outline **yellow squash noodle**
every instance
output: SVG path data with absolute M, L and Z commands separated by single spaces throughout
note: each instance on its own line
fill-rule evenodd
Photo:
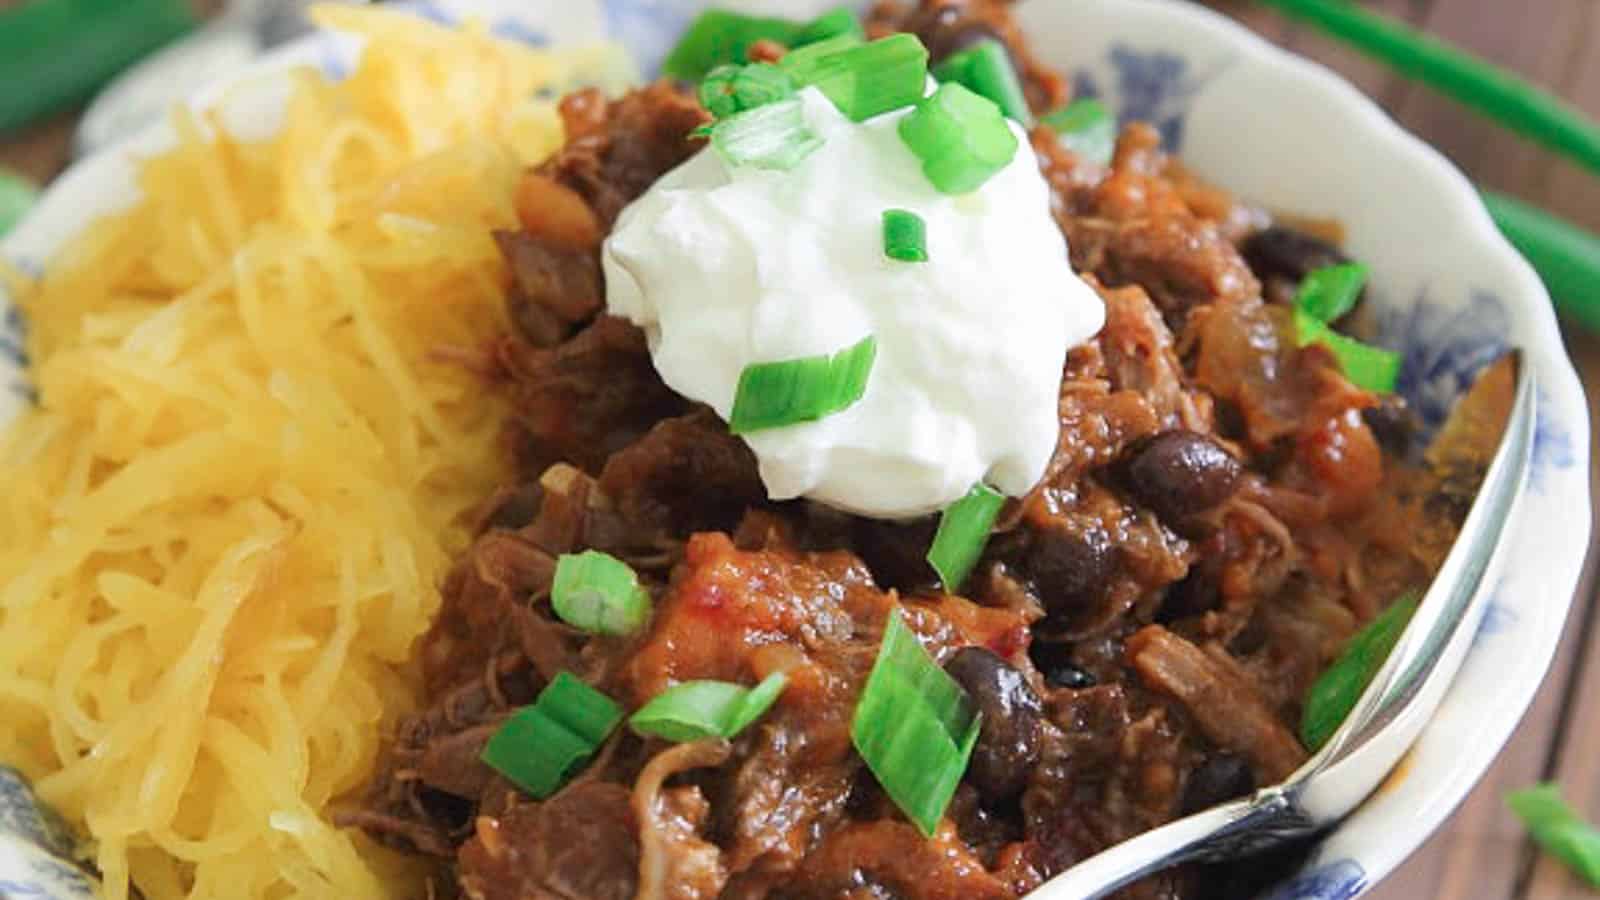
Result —
M 98 221 L 59 254 L 42 278 L 15 291 L 28 319 L 38 405 L 7 428 L 0 450 L 0 762 L 20 767 L 48 802 L 84 829 L 108 898 L 216 898 L 421 896 L 421 882 L 411 864 L 329 821 L 330 806 L 367 779 L 387 723 L 414 701 L 408 649 L 436 611 L 440 578 L 466 537 L 461 519 L 505 475 L 496 441 L 503 411 L 450 353 L 478 349 L 504 325 L 501 304 L 508 275 L 489 232 L 514 225 L 513 187 L 521 170 L 560 144 L 560 124 L 546 93 L 621 64 L 613 49 L 544 53 L 390 12 L 321 9 L 322 22 L 368 41 L 359 67 L 343 82 L 297 71 L 281 129 L 266 141 L 230 138 L 215 114 L 175 113 L 176 146 L 141 164 L 137 205 Z

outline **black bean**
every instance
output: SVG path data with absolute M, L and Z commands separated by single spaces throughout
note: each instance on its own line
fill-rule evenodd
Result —
M 1095 686 L 1097 682 L 1093 674 L 1072 660 L 1070 646 L 1065 643 L 1037 640 L 1030 642 L 1029 655 L 1036 668 L 1042 672 L 1047 683 L 1052 687 L 1079 690 Z
M 1350 258 L 1334 245 L 1305 232 L 1280 225 L 1273 225 L 1248 237 L 1240 247 L 1241 253 L 1255 274 L 1261 278 L 1279 277 L 1297 282 L 1316 269 L 1349 262 Z
M 1362 410 L 1363 419 L 1382 448 L 1394 457 L 1404 457 L 1409 453 L 1413 437 L 1420 427 L 1416 417 L 1403 398 L 1397 395 L 1387 395 L 1382 398 L 1377 406 Z
M 1206 436 L 1186 430 L 1173 430 L 1158 435 L 1134 447 L 1125 469 L 1125 484 L 1134 498 L 1171 524 L 1216 506 L 1228 498 L 1238 486 L 1243 470 L 1239 462 L 1218 443 Z
M 1116 572 L 1117 551 L 1105 530 L 1095 527 L 1078 529 L 1060 525 L 1040 528 L 1033 532 L 1021 568 L 1050 613 L 1068 613 L 1080 605 L 1082 600 L 1100 591 Z
M 1219 574 L 1215 568 L 1202 562 L 1193 567 L 1183 579 L 1168 585 L 1155 617 L 1158 623 L 1166 625 L 1176 621 L 1201 615 L 1217 608 L 1220 600 Z M 1207 548 L 1202 546 L 1201 553 L 1205 553 Z
M 850 547 L 867 565 L 880 587 L 892 588 L 909 593 L 938 584 L 938 575 L 925 558 L 937 531 L 939 519 L 936 515 L 919 519 L 903 521 L 880 520 L 853 516 L 853 540 Z
M 1017 794 L 1026 786 L 1031 772 L 1040 759 L 1043 706 L 1020 672 L 988 649 L 969 645 L 959 651 L 945 664 L 945 669 L 967 692 L 984 718 L 967 775 L 986 802 L 1001 801 Z
M 929 50 L 930 65 L 936 65 L 952 55 L 985 40 L 996 40 L 1010 53 L 1010 49 L 996 30 L 981 20 L 967 18 L 961 2 L 946 2 L 923 7 L 905 23 L 905 30 L 915 33 Z
M 1181 815 L 1189 815 L 1249 794 L 1255 789 L 1255 779 L 1249 763 L 1241 757 L 1228 753 L 1220 753 L 1209 758 L 1190 775 L 1184 789 L 1181 806 Z

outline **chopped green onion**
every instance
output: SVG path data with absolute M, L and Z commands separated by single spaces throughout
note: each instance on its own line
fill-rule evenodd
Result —
M 541 799 L 553 794 L 571 775 L 585 763 L 623 719 L 623 711 L 614 701 L 567 672 L 559 673 L 540 693 L 533 704 L 515 711 L 489 740 L 479 758 L 533 797 Z
M 769 63 L 756 63 L 745 66 L 725 65 L 712 71 L 701 84 L 699 94 L 702 105 L 717 118 L 725 119 L 738 113 L 792 97 L 797 89 L 794 80 L 787 72 Z
M 1418 601 L 1414 595 L 1408 595 L 1398 600 L 1350 639 L 1338 658 L 1314 683 L 1307 695 L 1301 720 L 1300 735 L 1305 746 L 1313 751 L 1320 749 L 1344 721 L 1393 649 L 1417 609 Z
M 898 131 L 903 141 L 921 161 L 924 173 L 937 190 L 947 194 L 964 194 L 976 189 L 1011 162 L 1020 143 L 996 104 L 957 83 L 944 83 L 934 93 L 918 102 L 915 110 L 899 122 Z
M 579 554 L 564 554 L 558 559 L 551 591 L 552 607 L 559 618 L 576 628 L 594 634 L 625 636 L 633 633 L 643 626 L 650 613 L 650 599 L 644 588 L 640 586 L 633 570 L 621 560 L 600 551 L 589 550 Z
M 1535 840 L 1544 850 L 1564 863 L 1592 887 L 1600 888 L 1600 832 L 1588 823 L 1561 798 L 1558 787 L 1551 782 L 1512 793 L 1507 797 L 1508 806 L 1521 818 Z
M 952 593 L 959 589 L 983 552 L 995 521 L 1005 501 L 1003 495 L 980 483 L 973 486 L 967 495 L 944 510 L 935 536 L 926 558 L 939 575 L 946 591 Z
M 771 674 L 753 689 L 726 682 L 707 680 L 685 682 L 672 686 L 649 701 L 630 718 L 630 726 L 638 733 L 681 743 L 713 737 L 733 738 L 758 719 L 773 705 L 787 684 L 787 676 L 780 672 Z
M 953 54 L 932 70 L 933 76 L 942 82 L 957 82 L 995 103 L 1005 115 L 1026 125 L 1031 125 L 1032 117 L 1023 87 L 1014 67 L 1009 53 L 1002 43 L 993 39 L 986 39 L 966 49 Z
M 740 112 L 719 122 L 712 131 L 711 144 L 729 165 L 753 167 L 786 171 L 797 165 L 824 143 L 808 126 L 800 100 L 791 98 Z
M 819 16 L 800 28 L 792 40 L 791 47 L 802 47 L 843 35 L 853 36 L 859 40 L 865 40 L 865 32 L 853 10 L 848 6 L 839 6 Z
M 726 118 L 738 112 L 737 102 L 733 96 L 733 82 L 743 67 L 734 64 L 724 64 L 710 71 L 701 82 L 697 93 L 702 106 L 716 118 Z
M 1295 304 L 1297 308 L 1320 322 L 1331 323 L 1344 316 L 1354 308 L 1368 277 L 1369 267 L 1359 263 L 1347 263 L 1320 268 L 1309 273 L 1302 282 L 1296 295 Z
M 808 53 L 809 47 L 785 57 L 785 67 L 803 86 L 814 86 L 827 96 L 844 115 L 856 122 L 918 102 L 926 86 L 928 51 L 914 35 L 902 33 L 868 43 L 851 46 L 825 53 Z
M 898 209 L 884 210 L 882 220 L 884 254 L 894 260 L 906 262 L 925 262 L 929 259 L 926 244 L 926 228 L 924 220 L 914 212 Z
M 929 657 L 897 608 L 889 618 L 880 650 L 854 713 L 851 735 L 853 744 L 888 795 L 925 836 L 932 836 L 965 770 L 981 727 L 981 718 L 963 689 Z
M 1315 343 L 1327 347 L 1339 361 L 1342 370 L 1351 383 L 1365 390 L 1377 393 L 1393 393 L 1404 360 L 1400 354 L 1368 345 L 1339 333 L 1297 307 L 1294 314 L 1298 344 L 1303 347 Z
M 662 64 L 663 75 L 681 80 L 698 82 L 714 69 L 723 64 L 748 62 L 748 47 L 760 40 L 771 40 L 784 45 L 792 43 L 798 30 L 796 23 L 783 19 L 746 16 L 720 10 L 707 10 L 697 17 Z
M 792 75 L 798 72 L 810 71 L 820 59 L 840 51 L 863 45 L 864 38 L 852 33 L 845 33 L 793 49 L 780 59 L 778 65 Z
M 1102 165 L 1108 165 L 1113 158 L 1117 136 L 1117 123 L 1105 105 L 1097 99 L 1080 99 L 1043 117 L 1041 121 L 1056 132 L 1061 143 L 1079 156 Z
M 12 229 L 36 203 L 38 196 L 38 190 L 33 184 L 21 176 L 0 168 L 0 237 Z
M 876 338 L 869 336 L 855 344 L 830 356 L 824 355 L 747 366 L 741 374 L 728 427 L 735 434 L 743 434 L 816 420 L 847 408 L 863 397 L 876 353 Z

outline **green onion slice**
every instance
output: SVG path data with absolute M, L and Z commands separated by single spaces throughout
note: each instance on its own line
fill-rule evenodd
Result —
M 1564 863 L 1592 887 L 1600 888 L 1600 832 L 1588 823 L 1561 798 L 1558 787 L 1551 782 L 1532 788 L 1511 793 L 1506 802 L 1528 828 L 1533 838 L 1544 850 Z
M 1302 347 L 1312 344 L 1321 344 L 1333 352 L 1347 378 L 1358 387 L 1376 393 L 1393 393 L 1404 360 L 1400 354 L 1368 345 L 1337 332 L 1328 325 L 1297 307 L 1294 314 L 1297 340 Z
M 1097 99 L 1080 99 L 1043 117 L 1041 121 L 1055 131 L 1061 143 L 1082 158 L 1107 166 L 1113 158 L 1117 136 L 1117 123 L 1105 105 Z
M 793 49 L 780 59 L 778 65 L 792 75 L 798 72 L 810 71 L 820 59 L 840 51 L 863 45 L 864 37 L 848 32 Z
M 939 575 L 946 591 L 952 593 L 958 590 L 980 558 L 1005 499 L 1001 494 L 981 483 L 974 486 L 965 497 L 948 507 L 943 513 L 935 536 L 926 558 Z
M 791 42 L 791 46 L 797 48 L 845 35 L 852 36 L 859 41 L 865 40 L 865 32 L 853 10 L 848 6 L 839 6 L 819 16 L 800 28 Z
M 18 224 L 37 201 L 39 193 L 37 188 L 29 181 L 0 167 L 0 237 L 5 234 Z
M 1032 124 L 1032 116 L 1021 81 L 1005 46 L 997 40 L 986 39 L 968 48 L 953 54 L 932 70 L 933 76 L 942 82 L 957 82 L 995 103 L 1005 115 L 1028 126 Z
M 562 671 L 540 693 L 533 704 L 515 711 L 489 740 L 479 758 L 533 797 L 541 799 L 553 794 L 578 769 L 583 766 L 623 719 L 623 710 L 615 702 L 571 674 Z
M 655 697 L 633 714 L 629 721 L 632 728 L 642 735 L 659 737 L 669 741 L 683 743 L 712 737 L 733 738 L 758 719 L 773 705 L 786 686 L 788 677 L 780 672 L 770 675 L 754 688 L 713 680 L 689 681 L 672 686 Z
M 708 74 L 699 89 L 699 98 L 706 109 L 719 119 L 725 119 L 741 112 L 793 97 L 796 87 L 794 80 L 785 70 L 769 63 L 755 63 L 746 66 L 726 65 L 718 67 Z
M 903 141 L 922 163 L 924 174 L 939 192 L 949 194 L 964 194 L 975 190 L 1009 164 L 1017 152 L 1019 142 L 999 108 L 991 101 L 974 93 L 959 83 L 948 82 L 941 85 L 934 93 L 918 102 L 915 110 L 899 122 L 898 131 Z
M 636 632 L 650 616 L 649 594 L 641 587 L 633 570 L 621 560 L 600 551 L 589 550 L 578 554 L 563 554 L 557 561 L 551 593 L 552 609 L 564 622 L 587 633 L 616 636 L 625 636 Z
M 915 35 L 901 33 L 875 41 L 825 52 L 809 47 L 789 54 L 784 60 L 784 67 L 802 86 L 814 86 L 827 96 L 844 115 L 856 122 L 915 103 L 921 98 L 926 85 L 928 52 Z
M 1358 300 L 1369 273 L 1368 267 L 1360 263 L 1347 263 L 1321 268 L 1310 272 L 1301 283 L 1295 299 L 1296 307 L 1316 320 L 1326 323 L 1334 322 L 1351 311 Z
M 882 225 L 884 252 L 887 257 L 902 262 L 927 262 L 926 227 L 924 220 L 914 212 L 898 209 L 884 210 L 882 218 Z
M 783 19 L 746 16 L 720 10 L 707 10 L 697 17 L 662 64 L 662 73 L 669 77 L 687 81 L 698 82 L 719 65 L 733 63 L 741 64 L 748 61 L 747 51 L 750 45 L 762 40 L 771 40 L 786 45 L 792 43 L 798 30 L 796 23 Z
M 736 435 L 817 420 L 848 408 L 863 397 L 876 354 L 876 338 L 869 336 L 855 344 L 830 356 L 823 355 L 747 366 L 740 375 L 729 423 L 730 429 Z
M 711 144 L 729 165 L 788 171 L 797 165 L 823 144 L 822 139 L 813 132 L 806 121 L 801 101 L 795 97 L 740 112 L 717 123 L 712 132 Z
M 897 608 L 889 618 L 880 650 L 854 713 L 851 732 L 854 745 L 888 795 L 925 836 L 932 836 L 965 770 L 981 727 L 981 718 L 963 689 L 929 657 Z
M 1417 609 L 1418 601 L 1414 595 L 1408 595 L 1398 600 L 1350 639 L 1339 657 L 1314 683 L 1307 695 L 1299 733 L 1305 746 L 1314 752 L 1322 747 L 1344 721 L 1390 653 Z

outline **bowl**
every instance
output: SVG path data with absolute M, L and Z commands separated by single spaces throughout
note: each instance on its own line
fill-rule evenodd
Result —
M 1121 118 L 1152 121 L 1170 148 L 1202 176 L 1272 208 L 1341 221 L 1347 229 L 1349 252 L 1370 265 L 1379 343 L 1405 355 L 1399 390 L 1433 429 L 1480 368 L 1509 346 L 1522 347 L 1539 380 L 1539 416 L 1532 475 L 1510 538 L 1516 544 L 1470 654 L 1443 704 L 1398 774 L 1319 844 L 1298 873 L 1269 891 L 1264 900 L 1348 900 L 1368 890 L 1435 831 L 1481 777 L 1528 707 L 1553 657 L 1584 559 L 1590 528 L 1587 406 L 1557 329 L 1549 297 L 1528 265 L 1496 231 L 1471 184 L 1439 154 L 1399 127 L 1359 91 L 1327 70 L 1272 46 L 1224 17 L 1179 0 L 1030 0 L 1018 8 L 1040 58 L 1070 73 L 1077 94 L 1100 96 Z M 629 47 L 645 74 L 652 74 L 683 28 L 706 3 L 689 0 L 577 0 L 533 5 L 517 0 L 438 0 L 397 5 L 442 21 L 478 16 L 504 37 L 538 43 L 615 39 Z M 37 272 L 57 246 L 94 216 L 132 202 L 134 161 L 172 141 L 167 127 L 158 125 L 75 165 L 47 191 L 40 206 L 0 247 L 12 264 Z M 0 885 L 45 898 L 92 897 L 92 881 L 61 859 L 67 842 L 16 775 L 0 767 Z M 321 33 L 290 44 L 240 73 L 242 78 L 309 63 L 336 77 L 348 70 L 360 48 L 348 39 Z M 25 322 L 6 306 L 0 338 L 0 422 L 34 400 L 26 378 Z M 283 98 L 267 78 L 259 89 L 227 94 L 228 121 L 242 130 L 272 129 Z M 815 14 L 838 0 L 724 0 L 716 6 L 799 18 Z M 224 85 L 210 85 L 193 101 L 200 106 L 221 102 Z

